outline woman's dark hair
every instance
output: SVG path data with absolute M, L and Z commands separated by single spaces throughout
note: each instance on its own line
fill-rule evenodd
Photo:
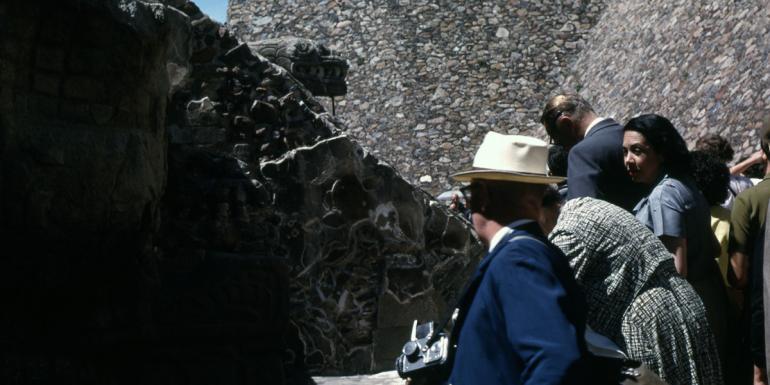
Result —
M 665 172 L 674 177 L 692 176 L 692 165 L 691 157 L 686 144 L 682 137 L 670 121 L 666 118 L 656 114 L 646 114 L 630 119 L 623 128 L 624 131 L 634 131 L 643 135 L 648 143 L 654 151 L 663 156 L 663 162 L 662 167 Z
M 766 174 L 766 162 L 759 162 L 761 163 L 756 163 L 748 167 L 742 174 L 747 177 L 750 178 L 763 179 Z
M 718 205 L 724 202 L 728 195 L 728 188 L 730 177 L 728 168 L 722 160 L 709 151 L 693 151 L 691 154 L 695 183 L 704 196 L 710 206 Z
M 708 134 L 696 140 L 696 150 L 709 152 L 716 156 L 718 159 L 725 163 L 729 162 L 733 159 L 734 151 L 730 143 L 723 137 L 717 134 Z
M 567 177 L 568 157 L 568 153 L 563 146 L 557 145 L 551 145 L 548 150 L 548 159 L 547 163 L 551 175 L 556 176 Z

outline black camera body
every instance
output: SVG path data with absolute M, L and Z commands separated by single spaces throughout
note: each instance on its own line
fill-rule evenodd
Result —
M 404 344 L 401 355 L 396 360 L 396 370 L 401 378 L 410 378 L 412 384 L 424 384 L 439 383 L 448 378 L 451 367 L 451 349 L 449 335 L 436 331 L 433 321 L 418 325 L 417 321 L 414 321 L 410 340 Z

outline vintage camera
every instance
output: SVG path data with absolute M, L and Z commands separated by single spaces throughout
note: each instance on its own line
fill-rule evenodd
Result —
M 425 384 L 440 383 L 447 379 L 451 370 L 451 349 L 449 335 L 436 330 L 433 322 L 420 324 L 415 320 L 412 329 L 410 340 L 404 344 L 401 355 L 396 360 L 396 370 L 401 378 L 410 378 L 412 384 Z

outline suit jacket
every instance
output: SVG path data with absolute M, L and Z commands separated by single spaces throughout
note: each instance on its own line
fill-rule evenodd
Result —
M 538 225 L 531 222 L 520 226 L 502 240 L 480 263 L 469 286 L 472 294 L 470 301 L 461 300 L 461 313 L 454 331 L 457 344 L 457 349 L 449 381 L 453 385 L 478 384 L 584 384 L 586 353 L 584 337 L 586 310 L 584 298 L 574 279 L 565 256 L 544 237 Z M 520 235 L 528 235 L 528 238 L 512 239 Z
M 623 135 L 622 127 L 614 120 L 608 118 L 597 123 L 582 140 L 570 150 L 568 157 L 568 182 L 567 200 L 582 197 L 590 197 L 604 200 L 631 211 L 638 201 L 645 196 L 646 189 L 642 186 L 632 182 L 624 166 L 622 149 Z

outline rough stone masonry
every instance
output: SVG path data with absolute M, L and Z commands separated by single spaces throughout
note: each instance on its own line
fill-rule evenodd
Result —
M 598 113 L 624 121 L 640 113 L 656 112 L 671 118 L 691 146 L 704 133 L 720 133 L 730 139 L 736 151 L 736 160 L 758 149 L 753 131 L 770 104 L 770 75 L 766 74 L 770 44 L 766 38 L 770 28 L 767 3 L 759 0 L 694 2 L 665 0 L 642 1 L 624 0 L 609 2 L 584 0 L 498 1 L 473 2 L 412 0 L 374 1 L 230 0 L 229 23 L 238 36 L 247 41 L 284 36 L 310 37 L 325 42 L 350 60 L 349 95 L 339 102 L 339 113 L 349 122 L 350 134 L 417 184 L 434 193 L 452 186 L 445 176 L 470 164 L 473 151 L 487 130 L 545 136 L 537 124 L 541 108 L 547 97 L 561 90 L 578 91 L 592 101 Z
M 736 152 L 735 161 L 759 149 L 755 130 L 770 106 L 770 74 L 767 70 L 770 53 L 770 23 L 767 2 L 722 0 L 702 2 L 652 0 L 643 2 L 624 0 L 610 3 L 603 16 L 588 36 L 586 46 L 571 67 L 567 83 L 574 89 L 579 89 L 604 113 L 624 121 L 638 114 L 654 112 L 669 117 L 691 146 L 705 133 L 719 133 L 730 140 Z
M 436 319 L 445 313 L 483 250 L 465 222 L 343 134 L 345 123 L 330 115 L 305 86 L 200 12 L 194 3 L 182 0 L 164 2 L 73 0 L 60 1 L 52 15 L 45 2 L 0 1 L 0 174 L 0 297 L 5 308 L 0 317 L 0 384 L 78 383 L 83 384 L 307 384 L 312 373 L 357 373 L 390 368 L 414 318 Z
M 320 40 L 350 60 L 349 93 L 338 101 L 338 113 L 349 125 L 348 133 L 374 154 L 393 165 L 408 180 L 436 194 L 452 185 L 447 175 L 468 165 L 485 132 L 493 128 L 498 131 L 543 136 L 537 120 L 542 104 L 567 74 L 567 69 L 583 45 L 585 36 L 604 10 L 603 1 L 517 1 L 502 0 L 481 2 L 412 0 L 386 1 L 326 1 L 286 0 L 268 1 L 231 0 L 228 14 L 230 27 L 244 42 L 291 36 Z

